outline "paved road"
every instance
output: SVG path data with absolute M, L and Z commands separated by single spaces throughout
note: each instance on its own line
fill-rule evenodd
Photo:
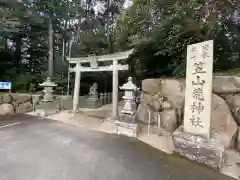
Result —
M 4 117 L 0 116 L 0 179 L 3 180 L 231 180 L 231 178 L 221 175 L 214 171 L 181 158 L 167 155 L 144 144 L 136 140 L 123 137 L 90 131 L 77 127 L 67 125 L 53 121 L 40 119 L 28 116 L 10 117 Z

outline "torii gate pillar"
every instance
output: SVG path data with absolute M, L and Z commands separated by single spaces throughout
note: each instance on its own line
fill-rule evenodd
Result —
M 112 118 L 113 120 L 117 120 L 118 116 L 118 90 L 119 86 L 118 79 L 118 68 L 117 70 L 118 61 L 113 61 L 113 74 L 112 81 L 113 79 L 112 86 L 112 107 L 113 105 L 112 110 Z

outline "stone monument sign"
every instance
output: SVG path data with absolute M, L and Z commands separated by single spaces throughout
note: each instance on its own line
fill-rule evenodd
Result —
M 210 136 L 210 130 L 211 108 L 212 86 L 213 57 L 213 41 L 211 40 L 187 46 L 187 63 L 186 78 L 185 101 L 184 124 L 184 132 L 193 134 L 209 138 Z

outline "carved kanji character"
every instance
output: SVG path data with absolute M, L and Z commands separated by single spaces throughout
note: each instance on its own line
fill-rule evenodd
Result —
M 199 85 L 203 86 L 205 83 L 205 81 L 203 79 L 201 82 L 200 77 L 201 76 L 197 76 L 196 75 L 197 79 L 196 81 L 192 81 L 192 85 Z
M 204 110 L 204 107 L 202 102 L 193 102 L 192 106 L 191 104 L 190 107 L 191 110 L 193 114 L 195 111 L 199 114 Z
M 203 88 L 201 87 L 196 87 L 198 88 L 194 88 L 192 93 L 194 101 L 195 100 L 203 101 L 204 99 L 203 92 Z
M 192 116 L 190 119 L 191 124 L 196 127 L 199 127 L 203 128 L 203 125 L 201 120 L 200 117 L 198 117 Z
M 205 63 L 203 62 L 197 62 L 199 63 L 195 62 L 193 65 L 193 70 L 194 70 L 192 74 L 206 73 L 206 71 L 205 71 L 203 66 L 204 66 Z

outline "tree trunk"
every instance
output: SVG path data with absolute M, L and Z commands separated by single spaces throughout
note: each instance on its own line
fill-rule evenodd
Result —
M 109 0 L 107 0 L 107 28 L 106 26 L 107 36 L 108 48 L 108 52 L 111 53 L 112 51 L 112 49 L 111 44 L 112 46 L 111 42 L 110 27 L 110 15 L 109 10 L 111 1 Z
M 8 37 L 5 37 L 5 44 L 4 51 L 7 51 L 8 49 Z
M 54 67 L 53 52 L 53 32 L 52 21 L 50 17 L 49 20 L 49 33 L 48 31 L 49 35 L 48 33 L 49 39 L 49 50 L 48 65 L 48 71 L 49 77 L 53 77 L 54 71 Z
M 62 42 L 62 60 L 64 63 L 65 59 L 66 47 L 66 43 L 65 34 L 64 34 Z M 68 22 L 68 18 L 67 17 L 65 18 L 64 31 L 67 29 Z
M 79 18 L 79 21 L 77 26 L 76 37 L 76 41 L 78 41 L 80 37 L 80 30 L 82 17 L 81 15 Z M 81 7 L 83 10 L 84 6 L 84 1 L 83 0 L 79 0 L 80 5 L 80 9 Z
M 16 43 L 15 56 L 15 57 L 14 61 L 15 59 L 14 63 L 16 68 L 20 67 L 21 59 L 21 51 L 22 41 L 22 37 L 19 35 L 17 35 L 15 39 Z

